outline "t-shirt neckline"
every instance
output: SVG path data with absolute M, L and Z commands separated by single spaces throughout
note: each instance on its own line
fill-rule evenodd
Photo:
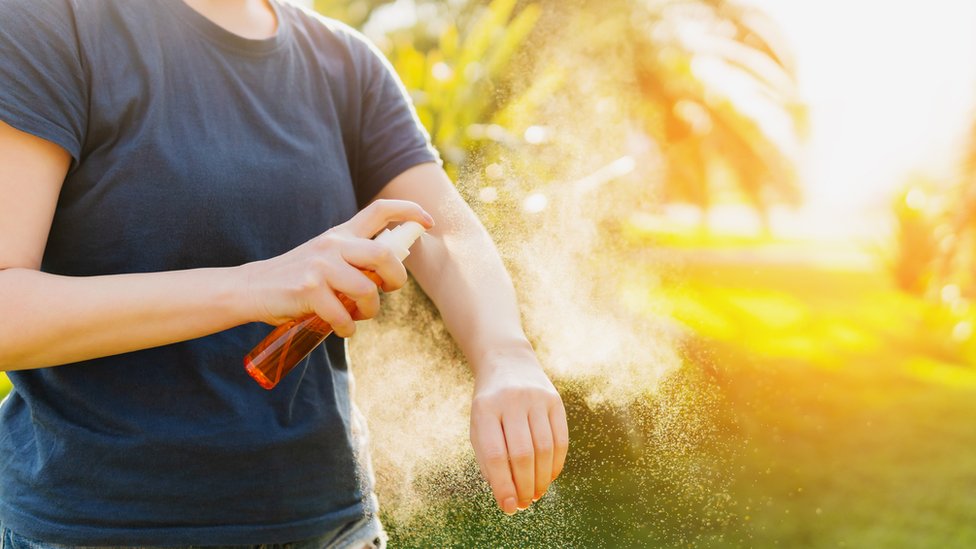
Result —
M 164 3 L 170 6 L 177 14 L 181 18 L 206 38 L 222 47 L 246 54 L 257 55 L 269 54 L 282 46 L 286 41 L 290 28 L 276 0 L 269 0 L 269 4 L 274 11 L 277 23 L 277 29 L 273 36 L 263 39 L 253 39 L 242 36 L 227 30 L 192 8 L 182 0 L 169 0 Z

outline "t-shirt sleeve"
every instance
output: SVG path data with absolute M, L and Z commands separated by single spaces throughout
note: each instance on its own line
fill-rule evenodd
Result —
M 360 207 L 364 206 L 391 180 L 411 167 L 428 162 L 440 162 L 439 155 L 432 145 L 428 133 L 419 120 L 409 95 L 390 63 L 375 47 L 364 42 L 359 59 L 361 63 L 361 116 L 358 135 L 358 151 L 354 177 L 357 197 Z
M 68 4 L 60 0 L 0 0 L 0 120 L 15 128 L 52 142 L 66 149 L 77 162 L 80 158 L 87 120 L 87 93 L 73 14 Z

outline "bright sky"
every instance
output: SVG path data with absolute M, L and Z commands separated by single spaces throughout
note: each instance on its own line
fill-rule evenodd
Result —
M 962 137 L 976 118 L 976 0 L 740 0 L 763 8 L 781 27 L 796 59 L 801 94 L 810 107 L 811 133 L 802 166 L 807 204 L 802 212 L 785 214 L 786 221 L 802 232 L 827 230 L 834 234 L 873 232 L 877 223 L 887 220 L 890 197 L 913 171 L 948 176 L 959 153 Z M 412 10 L 411 0 L 399 0 L 389 14 L 403 16 Z M 844 221 L 865 226 L 841 226 Z
M 976 2 L 965 0 L 749 0 L 769 13 L 781 26 L 796 56 L 802 94 L 810 106 L 812 134 L 804 164 L 806 195 L 811 208 L 819 212 L 848 213 L 887 206 L 888 197 L 912 170 L 944 174 L 956 157 L 961 136 L 976 115 Z

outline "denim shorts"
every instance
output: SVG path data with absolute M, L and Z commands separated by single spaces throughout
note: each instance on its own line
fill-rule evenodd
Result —
M 378 519 L 374 514 L 337 528 L 321 536 L 289 543 L 211 547 L 206 549 L 386 549 L 386 536 Z M 82 547 L 53 543 L 31 539 L 14 532 L 5 526 L 0 525 L 0 549 L 82 549 Z M 110 549 L 107 547 L 83 546 L 87 549 Z M 152 549 L 151 547 L 129 546 L 129 549 Z M 205 549 L 201 546 L 187 546 L 186 549 L 194 548 Z

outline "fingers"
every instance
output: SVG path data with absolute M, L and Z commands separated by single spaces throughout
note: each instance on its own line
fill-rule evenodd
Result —
M 569 443 L 569 436 L 565 408 L 561 401 L 557 401 L 556 405 L 552 406 L 549 410 L 548 414 L 553 438 L 553 454 L 552 477 L 553 481 L 562 472 L 566 459 Z
M 315 313 L 317 315 L 329 324 L 337 335 L 341 337 L 350 337 L 355 331 L 355 324 L 344 306 L 342 305 L 337 296 L 330 292 L 320 292 L 313 299 L 312 305 Z
M 472 415 L 472 441 L 479 459 L 479 465 L 494 494 L 496 501 L 504 513 L 511 515 L 517 511 L 517 494 L 509 464 L 508 453 L 505 441 L 505 436 L 498 418 L 490 415 Z
M 346 337 L 356 330 L 352 321 L 370 318 L 377 314 L 379 306 L 376 284 L 386 291 L 399 290 L 407 281 L 407 272 L 390 247 L 368 239 L 393 221 L 415 221 L 428 228 L 434 226 L 431 217 L 416 203 L 398 200 L 378 200 L 348 221 L 320 234 L 294 249 L 268 260 L 253 262 L 246 267 L 247 290 L 253 305 L 254 319 L 277 325 L 290 318 L 296 318 L 314 312 L 332 325 L 338 335 Z M 351 313 L 337 310 L 336 302 L 348 306 Z M 330 300 L 321 295 L 336 293 Z
M 534 447 L 535 468 L 533 501 L 540 499 L 545 493 L 554 477 L 552 473 L 554 463 L 553 452 L 554 445 L 552 431 L 549 417 L 545 409 L 537 406 L 530 411 L 528 421 Z
M 535 454 L 532 436 L 527 418 L 524 414 L 504 415 L 502 421 L 509 458 L 511 465 L 512 475 L 516 488 L 519 509 L 526 509 L 531 505 L 535 491 Z
M 341 225 L 355 235 L 364 238 L 370 238 L 389 224 L 393 222 L 416 221 L 428 229 L 432 227 L 434 223 L 433 218 L 416 203 L 402 200 L 376 200 L 370 204 L 345 223 Z
M 357 239 L 344 246 L 341 250 L 341 254 L 344 260 L 355 267 L 375 272 L 383 281 L 382 290 L 389 292 L 400 288 L 407 282 L 407 271 L 390 248 L 374 240 Z
M 339 262 L 332 267 L 328 282 L 333 291 L 338 292 L 340 301 L 347 311 L 351 312 L 353 320 L 361 320 L 374 317 L 379 312 L 380 302 L 376 284 L 360 271 L 344 262 Z

